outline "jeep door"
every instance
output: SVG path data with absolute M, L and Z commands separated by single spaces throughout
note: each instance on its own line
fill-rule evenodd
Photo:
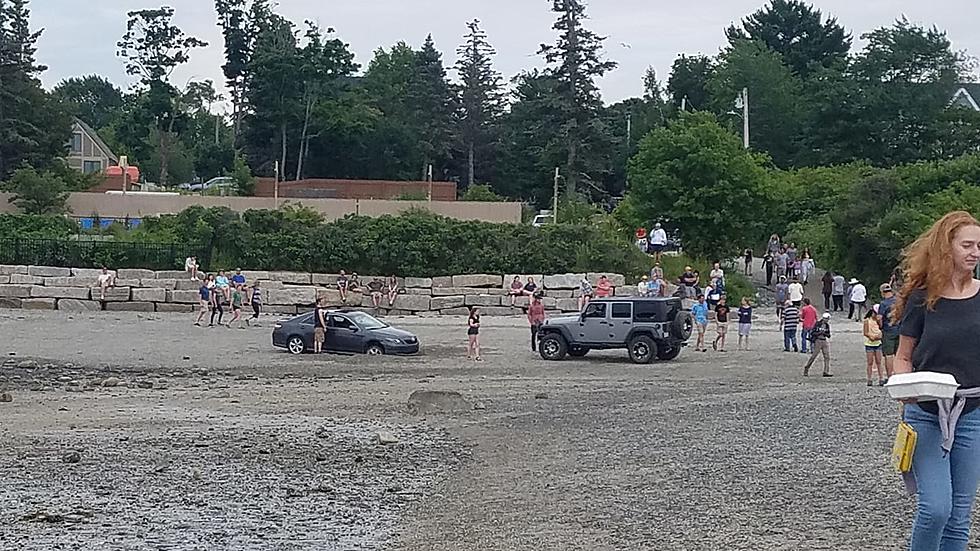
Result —
M 609 324 L 607 318 L 607 303 L 601 302 L 591 302 L 587 306 L 580 318 L 579 331 L 576 340 L 581 343 L 603 343 L 608 340 L 609 328 Z
M 614 343 L 625 343 L 633 327 L 633 304 L 630 302 L 615 302 L 610 304 L 609 331 L 608 339 Z

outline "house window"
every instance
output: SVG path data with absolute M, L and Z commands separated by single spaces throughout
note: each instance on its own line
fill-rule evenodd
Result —
M 82 137 L 81 133 L 73 133 L 71 141 L 71 152 L 79 155 L 82 151 Z
M 92 174 L 96 173 L 101 172 L 102 168 L 102 161 L 84 161 L 82 170 L 84 174 Z

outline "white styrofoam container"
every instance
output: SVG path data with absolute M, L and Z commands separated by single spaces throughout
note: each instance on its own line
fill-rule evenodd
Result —
M 928 401 L 953 398 L 959 385 L 954 376 L 949 374 L 924 371 L 910 373 L 896 374 L 889 378 L 885 386 L 892 398 L 898 400 L 914 398 L 920 401 Z

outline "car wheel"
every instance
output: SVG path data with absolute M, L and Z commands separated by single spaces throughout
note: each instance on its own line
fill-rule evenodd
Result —
M 555 361 L 564 359 L 568 351 L 566 341 L 561 335 L 555 334 L 548 334 L 543 337 L 539 343 L 539 353 L 543 359 Z
M 640 364 L 648 364 L 654 361 L 658 354 L 657 347 L 653 339 L 648 336 L 643 335 L 639 335 L 630 340 L 628 346 L 628 351 L 630 359 L 635 363 Z
M 287 348 L 290 353 L 294 355 L 298 355 L 303 353 L 306 349 L 306 345 L 302 337 L 298 336 L 291 336 L 288 340 L 287 344 Z
M 673 337 L 680 341 L 686 341 L 691 337 L 694 328 L 693 323 L 693 317 L 691 313 L 686 311 L 682 312 L 679 312 L 672 323 L 670 330 Z
M 587 355 L 590 350 L 588 347 L 573 346 L 568 349 L 568 355 L 575 357 L 583 357 Z
M 368 355 L 384 355 L 385 353 L 384 348 L 380 344 L 376 343 L 370 343 L 364 352 Z
M 666 343 L 662 343 L 658 348 L 657 353 L 657 359 L 663 361 L 675 360 L 680 353 L 682 348 L 680 344 L 670 345 Z

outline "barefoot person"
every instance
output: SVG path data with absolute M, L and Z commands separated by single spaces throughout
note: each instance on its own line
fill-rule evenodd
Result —
M 697 296 L 697 303 L 693 305 L 691 310 L 697 332 L 697 337 L 695 351 L 707 352 L 705 342 L 705 335 L 708 323 L 708 315 L 709 309 L 703 294 Z
M 322 298 L 317 301 L 314 311 L 314 353 L 318 354 L 322 352 L 326 334 L 326 299 Z
M 717 335 L 713 343 L 713 349 L 717 351 L 725 352 L 725 345 L 728 327 L 728 320 L 730 312 L 730 307 L 728 306 L 726 297 L 722 294 L 715 309 L 716 317 L 716 327 Z
M 211 289 L 208 285 L 208 280 L 201 282 L 199 289 L 199 313 L 194 325 L 200 326 L 207 314 L 209 310 L 211 302 Z
M 471 307 L 467 322 L 468 328 L 467 332 L 468 338 L 468 353 L 467 358 L 482 361 L 481 355 L 479 334 L 480 330 L 480 311 L 478 307 Z
M 863 332 L 865 339 L 864 343 L 867 363 L 867 386 L 871 387 L 874 383 L 873 377 L 875 368 L 877 368 L 877 372 L 879 385 L 883 386 L 885 382 L 882 366 L 882 332 L 878 320 L 877 312 L 879 307 L 875 305 L 867 314 L 864 319 Z
M 101 273 L 98 277 L 98 283 L 100 290 L 100 300 L 105 301 L 105 294 L 107 289 L 114 286 L 115 279 L 113 274 L 109 272 L 107 268 L 104 265 L 101 269 Z
M 190 275 L 190 280 L 194 280 L 198 279 L 198 264 L 196 256 L 190 256 L 185 259 L 185 271 Z
M 508 292 L 508 294 L 510 297 L 510 306 L 513 307 L 516 305 L 516 298 L 524 295 L 524 285 L 521 280 L 520 276 L 514 276 Z
M 387 291 L 387 296 L 388 304 L 389 308 L 393 306 L 398 294 L 399 288 L 397 277 L 392 273 L 387 279 L 386 285 Z
M 253 315 L 248 319 L 246 319 L 246 324 L 251 325 L 253 321 L 258 325 L 258 323 L 262 307 L 262 290 L 259 281 L 255 281 L 252 287 L 250 297 L 250 301 L 253 311 Z
M 980 256 L 980 224 L 969 212 L 951 212 L 937 222 L 904 251 L 903 268 L 905 279 L 894 308 L 893 321 L 899 320 L 899 347 L 894 364 L 895 374 L 923 371 L 953 374 L 960 386 L 954 401 L 907 403 L 904 408 L 904 418 L 918 434 L 911 469 L 918 494 L 918 503 L 909 546 L 910 551 L 965 551 L 969 545 L 972 509 L 980 479 L 980 366 L 980 348 L 976 347 L 977 329 L 980 325 L 980 282 L 973 277 Z
M 580 312 L 583 312 L 585 308 L 592 299 L 594 295 L 594 291 L 593 287 L 586 277 L 583 277 L 580 282 L 579 289 L 579 297 L 578 304 Z
M 239 285 L 234 288 L 231 297 L 231 305 L 233 313 L 232 319 L 228 322 L 227 327 L 230 329 L 237 320 L 239 329 L 245 329 L 242 319 L 242 310 L 244 299 L 242 288 L 243 287 Z
M 744 340 L 744 350 L 749 351 L 749 340 L 752 324 L 752 315 L 753 309 L 748 297 L 743 297 L 741 301 L 741 305 L 737 312 L 739 322 L 738 325 L 738 350 L 743 350 L 743 338 Z

